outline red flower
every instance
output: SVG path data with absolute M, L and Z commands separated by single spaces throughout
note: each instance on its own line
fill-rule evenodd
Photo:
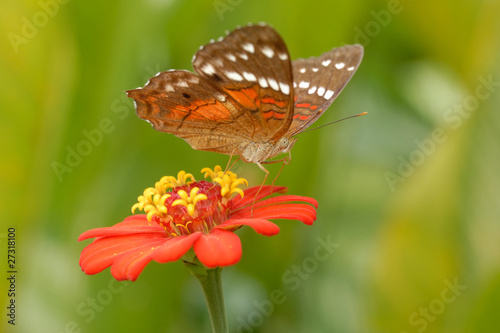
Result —
M 223 173 L 218 165 L 213 171 L 207 168 L 203 169 L 205 177 L 210 176 L 214 182 L 200 181 L 195 183 L 192 174 L 180 172 L 177 179 L 173 177 L 164 177 L 152 188 L 147 188 L 133 209 L 138 208 L 145 211 L 148 215 L 134 215 L 111 227 L 93 229 L 83 233 L 78 240 L 96 238 L 92 243 L 83 249 L 80 259 L 80 265 L 86 274 L 95 274 L 111 266 L 111 274 L 118 280 L 136 280 L 146 265 L 152 260 L 162 263 L 175 261 L 183 257 L 184 261 L 192 262 L 197 260 L 209 268 L 236 264 L 241 258 L 241 241 L 234 231 L 245 225 L 249 226 L 262 235 L 271 236 L 279 233 L 279 227 L 267 219 L 295 219 L 310 225 L 316 220 L 317 201 L 307 197 L 288 195 L 265 198 L 273 194 L 286 192 L 286 187 L 273 186 L 253 187 L 243 191 L 237 187 L 247 181 L 230 172 Z M 187 182 L 188 177 L 194 181 Z M 238 194 L 230 199 L 233 193 Z M 189 252 L 192 247 L 195 253 Z

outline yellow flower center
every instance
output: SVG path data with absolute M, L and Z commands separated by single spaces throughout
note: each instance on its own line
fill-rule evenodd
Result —
M 146 213 L 149 221 L 155 216 L 165 223 L 173 222 L 174 218 L 169 212 L 169 207 L 182 206 L 186 207 L 187 211 L 191 218 L 198 217 L 197 204 L 208 199 L 206 193 L 200 193 L 200 187 L 196 186 L 190 189 L 189 194 L 183 189 L 174 190 L 178 187 L 183 187 L 187 185 L 198 185 L 193 175 L 184 171 L 179 171 L 177 178 L 170 176 L 165 176 L 155 183 L 155 187 L 147 188 L 142 195 L 138 197 L 138 202 L 132 206 L 132 214 L 137 209 Z M 248 186 L 247 180 L 243 178 L 238 178 L 236 174 L 230 171 L 224 172 L 218 164 L 213 170 L 209 168 L 204 168 L 200 171 L 205 174 L 205 178 L 211 178 L 213 186 L 220 187 L 220 193 L 222 197 L 221 204 L 226 205 L 233 194 L 237 193 L 243 197 L 243 191 L 239 186 L 244 184 Z M 175 193 L 181 198 L 174 200 L 177 196 L 169 200 L 169 205 L 166 204 L 167 199 L 171 198 Z
M 198 194 L 199 188 L 195 187 L 191 189 L 189 196 L 188 195 L 184 190 L 180 190 L 176 193 L 182 198 L 180 199 L 175 200 L 172 204 L 172 206 L 183 205 L 186 207 L 190 216 L 194 217 L 196 203 L 201 200 L 207 200 L 207 196 L 204 194 Z

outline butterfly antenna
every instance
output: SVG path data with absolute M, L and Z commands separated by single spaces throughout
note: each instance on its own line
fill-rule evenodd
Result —
M 233 168 L 236 163 L 240 158 L 239 156 L 237 157 L 233 163 L 232 165 L 231 162 L 231 161 L 234 156 L 235 150 L 233 150 L 233 152 L 231 154 L 224 171 L 224 175 L 226 173 Z
M 319 129 L 326 126 L 331 125 L 338 122 L 352 118 L 353 118 L 365 115 L 368 113 L 366 112 L 361 113 L 356 115 L 346 117 L 329 123 L 319 126 L 315 128 L 305 130 L 299 134 Z

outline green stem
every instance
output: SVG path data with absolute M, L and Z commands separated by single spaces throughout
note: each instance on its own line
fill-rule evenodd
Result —
M 191 272 L 198 280 L 201 284 L 211 320 L 213 333 L 228 333 L 228 327 L 226 318 L 221 275 L 222 268 L 209 269 L 201 271 L 199 266 L 195 267 L 190 265 L 186 265 Z

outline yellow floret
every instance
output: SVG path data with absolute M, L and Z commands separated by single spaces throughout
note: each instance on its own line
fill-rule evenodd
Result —
M 242 198 L 244 194 L 243 190 L 238 187 L 243 184 L 248 185 L 247 179 L 242 178 L 238 178 L 236 174 L 230 171 L 223 172 L 221 167 L 218 164 L 213 170 L 209 168 L 203 168 L 200 172 L 205 173 L 204 177 L 206 178 L 211 177 L 212 181 L 218 183 L 221 188 L 221 194 L 225 199 L 229 199 L 235 192 L 241 195 Z
M 182 205 L 186 207 L 190 216 L 193 216 L 195 212 L 196 203 L 201 200 L 206 200 L 208 199 L 206 195 L 204 194 L 198 194 L 199 188 L 197 187 L 193 187 L 195 188 L 192 188 L 189 195 L 183 190 L 179 190 L 177 193 L 182 198 L 175 200 L 172 204 L 172 206 Z

